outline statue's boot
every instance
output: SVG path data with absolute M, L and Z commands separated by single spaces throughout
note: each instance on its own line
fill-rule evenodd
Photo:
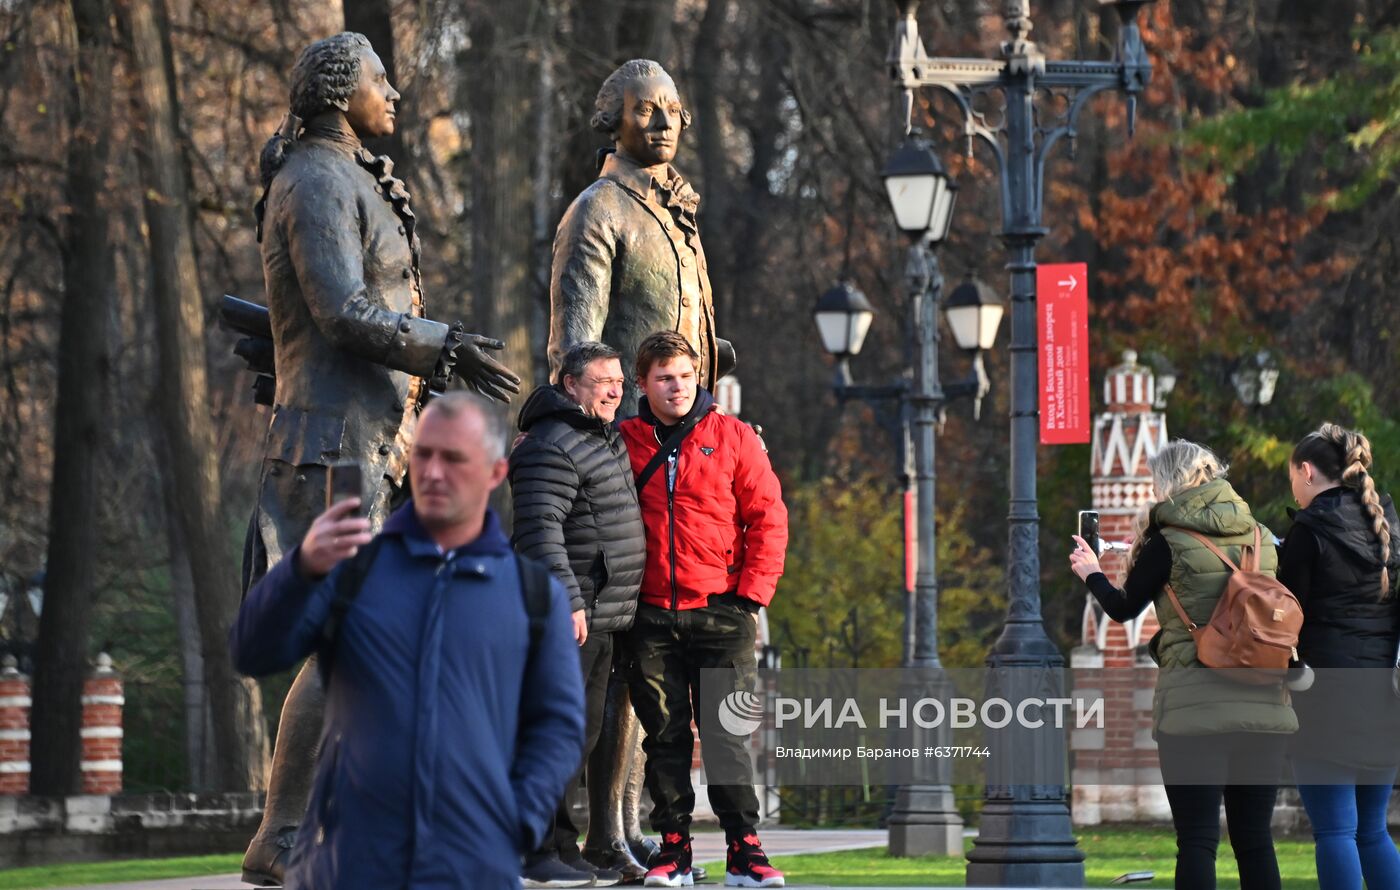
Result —
M 637 860 L 626 841 L 623 829 L 623 802 L 639 733 L 637 722 L 630 705 L 630 696 L 625 679 L 618 672 L 609 681 L 602 725 L 598 741 L 588 761 L 589 824 L 583 852 L 584 858 L 594 865 L 623 873 L 624 882 L 640 881 L 647 871 L 644 863 Z
M 274 754 L 272 771 L 261 824 L 242 860 L 242 878 L 244 882 L 261 887 L 281 886 L 284 881 L 286 865 L 309 800 L 322 729 L 325 699 L 314 655 L 307 660 L 295 679 L 283 704 Z
M 624 788 L 621 808 L 623 835 L 631 852 L 642 863 L 650 865 L 653 858 L 660 850 L 660 846 L 653 840 L 646 837 L 642 830 L 640 820 L 641 794 L 644 785 L 646 756 L 642 748 L 642 735 L 636 715 L 629 707 L 628 712 L 630 719 L 633 751 L 630 768 Z

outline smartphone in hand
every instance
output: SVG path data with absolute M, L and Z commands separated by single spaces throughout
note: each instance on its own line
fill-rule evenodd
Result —
M 1099 526 L 1100 514 L 1096 511 L 1078 511 L 1078 535 L 1085 540 L 1096 556 L 1102 555 L 1103 547 L 1100 537 Z
M 358 515 L 365 515 L 363 483 L 363 470 L 357 461 L 337 461 L 327 467 L 326 484 L 326 508 L 328 509 L 337 502 L 349 498 L 360 498 L 362 502 L 360 508 L 356 511 Z

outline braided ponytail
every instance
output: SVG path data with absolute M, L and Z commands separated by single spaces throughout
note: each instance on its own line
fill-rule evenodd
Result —
M 1339 480 L 1342 486 L 1358 491 L 1364 508 L 1371 519 L 1373 531 L 1381 547 L 1381 601 L 1389 599 L 1391 594 L 1388 566 L 1391 557 L 1390 528 L 1369 470 L 1372 463 L 1371 444 L 1365 435 L 1331 423 L 1323 423 L 1317 431 L 1308 435 L 1295 447 L 1292 463 L 1296 466 L 1305 461 L 1312 462 L 1325 477 Z M 1317 446 L 1331 446 L 1322 450 Z
M 1388 564 L 1391 556 L 1389 523 L 1385 517 L 1373 480 L 1368 471 L 1372 461 L 1371 447 L 1367 438 L 1359 433 L 1342 430 L 1344 434 L 1343 446 L 1344 454 L 1344 468 L 1341 480 L 1343 485 L 1359 490 L 1363 504 L 1372 521 L 1372 528 L 1381 546 L 1381 600 L 1388 599 L 1390 595 L 1390 581 L 1388 573 Z

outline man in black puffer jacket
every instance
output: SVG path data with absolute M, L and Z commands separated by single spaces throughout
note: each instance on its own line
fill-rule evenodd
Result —
M 523 405 L 518 423 L 523 434 L 509 459 L 509 473 L 514 511 L 513 545 L 517 551 L 547 564 L 569 591 L 586 695 L 586 735 L 584 763 L 598 739 L 613 655 L 614 635 L 631 628 L 645 562 L 645 536 L 628 454 L 613 421 L 622 397 L 624 380 L 618 350 L 591 340 L 572 346 L 563 357 L 557 384 L 536 388 Z M 578 832 L 569 815 L 566 796 L 556 814 L 555 831 L 525 863 L 524 886 L 600 886 L 619 882 L 621 874 L 587 865 L 577 849 Z

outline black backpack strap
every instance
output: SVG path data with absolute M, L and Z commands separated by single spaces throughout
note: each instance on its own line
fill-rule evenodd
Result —
M 382 543 L 382 536 L 376 536 L 370 543 L 357 551 L 336 577 L 334 587 L 335 593 L 327 620 L 322 627 L 319 661 L 323 684 L 329 678 L 336 641 L 345 617 L 361 590 Z
M 651 477 L 671 455 L 678 453 L 683 441 L 696 426 L 703 415 L 698 415 L 682 420 L 677 428 L 673 430 L 636 479 L 636 487 L 639 494 Z
M 550 573 L 544 565 L 516 553 L 515 558 L 520 580 L 522 596 L 529 623 L 529 636 L 531 657 L 537 650 L 545 628 L 551 604 Z

